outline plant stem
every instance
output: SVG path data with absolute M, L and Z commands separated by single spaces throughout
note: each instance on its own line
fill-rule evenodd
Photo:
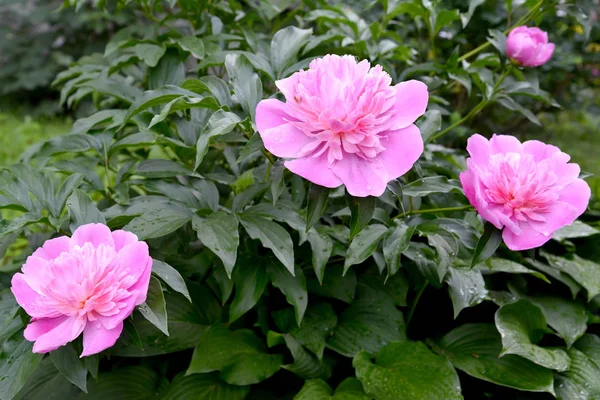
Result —
M 417 294 L 414 300 L 412 305 L 407 319 L 406 324 L 408 326 L 411 320 L 417 305 L 422 295 L 429 284 L 429 281 L 425 281 L 424 285 L 421 288 Z
M 472 205 L 466 205 L 462 206 L 441 208 L 427 209 L 412 210 L 399 214 L 392 219 L 404 218 L 410 215 L 424 214 L 428 213 L 449 212 L 462 211 L 466 211 L 474 209 Z

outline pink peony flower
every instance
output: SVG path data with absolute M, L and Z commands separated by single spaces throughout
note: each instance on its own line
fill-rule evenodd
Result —
M 530 28 L 526 26 L 520 26 L 512 30 L 507 37 L 506 50 L 508 56 L 519 64 L 526 67 L 536 67 L 545 64 L 551 57 L 554 51 L 555 45 L 548 42 L 548 34 L 536 27 Z
M 592 192 L 586 182 L 578 178 L 580 171 L 578 164 L 568 163 L 570 156 L 562 152 L 557 147 L 533 140 L 522 143 L 515 137 L 507 135 L 494 135 L 489 141 L 481 135 L 475 134 L 468 139 L 467 149 L 471 157 L 467 159 L 467 170 L 459 175 L 466 196 L 482 217 L 500 229 L 504 228 L 502 235 L 504 241 L 510 250 L 523 250 L 539 247 L 551 239 L 553 233 L 560 228 L 574 222 L 586 209 Z
M 413 79 L 390 87 L 391 77 L 378 65 L 370 69 L 370 63 L 365 60 L 358 63 L 353 56 L 328 55 L 311 62 L 309 69 L 300 71 L 287 78 L 276 82 L 286 99 L 285 103 L 275 99 L 262 100 L 257 106 L 256 115 L 257 127 L 266 148 L 276 156 L 291 159 L 284 164 L 288 169 L 316 184 L 332 188 L 344 184 L 351 195 L 363 197 L 370 195 L 379 196 L 383 194 L 389 181 L 395 179 L 408 171 L 423 153 L 423 142 L 419 129 L 412 123 L 425 112 L 428 100 L 427 86 L 422 82 Z
M 71 238 L 64 236 L 47 241 L 28 258 L 22 269 L 22 273 L 17 273 L 13 276 L 11 289 L 19 304 L 33 318 L 23 334 L 28 341 L 35 341 L 33 352 L 44 353 L 54 350 L 74 340 L 83 332 L 83 350 L 82 357 L 98 353 L 114 345 L 123 330 L 123 320 L 133 312 L 134 307 L 145 301 L 149 283 L 152 264 L 147 244 L 138 240 L 136 235 L 120 230 L 112 232 L 104 224 L 87 224 L 76 229 Z

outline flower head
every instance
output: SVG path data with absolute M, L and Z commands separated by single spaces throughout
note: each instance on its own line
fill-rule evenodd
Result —
M 406 173 L 423 153 L 423 142 L 419 129 L 412 123 L 425 112 L 428 100 L 428 92 L 425 83 L 414 80 L 403 82 L 391 87 L 391 77 L 378 65 L 371 68 L 368 61 L 357 62 L 353 56 L 328 55 L 311 62 L 308 70 L 302 70 L 285 79 L 275 82 L 286 99 L 285 103 L 275 99 L 262 100 L 257 106 L 256 115 L 257 127 L 266 148 L 277 156 L 290 159 L 284 165 L 293 172 L 319 185 L 330 187 L 336 187 L 344 184 L 351 195 L 363 197 L 370 195 L 379 196 L 384 192 L 388 182 Z
M 475 134 L 468 139 L 467 149 L 471 157 L 467 159 L 467 170 L 459 175 L 466 196 L 482 217 L 500 229 L 504 228 L 502 235 L 505 243 L 512 250 L 523 250 L 539 247 L 551 239 L 553 233 L 560 228 L 571 223 L 584 212 L 590 199 L 591 191 L 587 183 L 579 178 L 580 169 L 577 164 L 569 163 L 570 157 L 557 147 L 534 140 L 521 143 L 515 137 L 506 135 L 494 135 L 489 141 L 481 135 Z
M 519 64 L 526 67 L 536 67 L 545 64 L 551 57 L 554 51 L 555 45 L 548 42 L 548 34 L 536 27 L 519 26 L 511 31 L 507 37 L 506 50 L 508 56 Z
M 49 352 L 74 340 L 83 332 L 83 356 L 92 355 L 113 346 L 122 332 L 124 319 L 132 313 L 135 306 L 145 301 L 149 283 L 152 263 L 146 243 L 139 241 L 136 235 L 120 230 L 112 232 L 104 224 L 89 224 L 77 228 L 71 238 L 65 236 L 48 240 L 27 259 L 20 273 L 13 275 L 11 289 L 19 304 L 33 319 L 24 332 L 26 340 L 35 341 L 33 351 L 37 353 Z

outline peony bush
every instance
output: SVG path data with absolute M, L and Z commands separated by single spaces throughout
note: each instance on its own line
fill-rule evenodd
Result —
M 0 399 L 292 399 L 296 400 L 509 399 L 593 399 L 600 396 L 600 340 L 597 329 L 600 286 L 598 211 L 590 208 L 592 193 L 586 175 L 564 150 L 533 136 L 515 137 L 506 121 L 515 120 L 538 124 L 537 111 L 559 107 L 545 85 L 561 64 L 563 43 L 555 25 L 590 33 L 581 7 L 567 2 L 472 2 L 468 4 L 424 1 L 336 2 L 133 1 L 93 2 L 66 0 L 65 7 L 96 7 L 106 13 L 125 8 L 140 20 L 115 34 L 102 53 L 82 57 L 53 81 L 64 106 L 84 114 L 67 134 L 30 147 L 15 165 L 0 170 L 0 252 Z

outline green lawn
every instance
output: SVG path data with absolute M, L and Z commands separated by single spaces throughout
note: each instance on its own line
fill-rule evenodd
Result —
M 72 122 L 70 120 L 58 119 L 46 119 L 34 120 L 29 117 L 18 117 L 12 114 L 4 113 L 0 113 L 0 166 L 5 166 L 16 162 L 20 154 L 31 145 L 39 141 L 46 140 L 55 136 L 68 133 L 70 130 Z

